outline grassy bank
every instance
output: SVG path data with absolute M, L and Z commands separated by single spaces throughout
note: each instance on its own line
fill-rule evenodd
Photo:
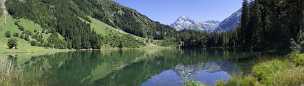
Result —
M 6 19 L 4 19 L 4 16 L 1 16 L 0 19 L 0 54 L 8 54 L 25 53 L 34 53 L 41 54 L 46 53 L 61 52 L 72 51 L 68 49 L 57 49 L 47 48 L 35 46 L 31 46 L 31 43 L 28 41 L 19 37 L 13 37 L 13 34 L 16 34 L 21 35 L 21 33 L 24 32 L 20 30 L 16 24 L 17 23 L 22 26 L 23 26 L 24 31 L 27 31 L 33 33 L 36 31 L 42 31 L 42 29 L 40 26 L 40 25 L 34 23 L 34 22 L 24 19 L 15 19 L 10 16 L 6 16 Z M 8 49 L 7 43 L 10 38 L 12 38 L 16 39 L 17 41 L 17 49 Z M 12 37 L 6 37 L 6 32 L 10 32 L 11 36 Z M 48 34 L 43 34 L 43 37 L 46 38 L 47 38 Z M 47 39 L 43 39 L 45 40 Z
M 217 86 L 300 86 L 304 85 L 304 54 L 298 53 L 299 52 L 294 52 L 284 57 L 288 59 L 277 59 L 266 61 L 264 61 L 253 66 L 252 70 L 250 74 L 245 76 L 234 76 L 233 78 L 226 82 L 220 81 L 218 82 Z

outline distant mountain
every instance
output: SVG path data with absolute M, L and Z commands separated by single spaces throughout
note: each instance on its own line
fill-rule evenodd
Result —
M 220 22 L 216 21 L 209 21 L 201 22 L 197 22 L 185 16 L 183 16 L 179 17 L 173 24 L 169 25 L 177 30 L 177 31 L 190 30 L 200 31 L 213 32 L 216 28 Z
M 202 28 L 202 26 L 198 23 L 185 16 L 181 16 L 183 17 L 179 17 L 173 24 L 170 25 L 178 31 L 187 30 L 185 29 L 192 30 L 201 30 Z
M 220 22 L 218 21 L 206 21 L 201 23 L 200 23 L 203 27 L 205 31 L 210 32 L 216 31 L 214 30 L 219 26 Z
M 230 16 L 221 22 L 218 27 L 217 27 L 215 31 L 219 32 L 223 32 L 232 31 L 237 28 L 240 24 L 240 22 L 242 11 L 240 8 L 239 10 L 234 13 Z

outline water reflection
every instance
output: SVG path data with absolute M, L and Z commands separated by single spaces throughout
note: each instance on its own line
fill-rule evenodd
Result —
M 174 67 L 176 68 L 166 70 L 164 71 L 159 74 L 153 76 L 148 80 L 143 83 L 142 86 L 179 86 L 183 85 L 186 80 L 193 80 L 200 81 L 205 84 L 210 86 L 214 86 L 216 82 L 216 81 L 221 80 L 226 81 L 227 79 L 228 81 L 231 76 L 231 75 L 240 73 L 239 68 L 231 63 L 227 62 L 223 62 L 222 61 L 218 62 L 210 62 L 197 64 L 191 65 L 178 65 Z
M 182 86 L 185 80 L 191 79 L 200 81 L 208 85 L 214 85 L 215 80 L 228 80 L 231 75 L 241 73 L 239 66 L 235 63 L 228 60 L 227 57 L 234 57 L 239 56 L 236 54 L 215 52 L 216 54 L 204 51 L 191 51 L 169 50 L 125 50 L 123 51 L 88 52 L 76 52 L 60 53 L 49 55 L 35 56 L 13 55 L 0 55 L 0 86 L 142 86 Z

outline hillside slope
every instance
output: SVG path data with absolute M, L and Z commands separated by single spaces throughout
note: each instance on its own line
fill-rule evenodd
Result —
M 4 16 L 0 16 L 0 53 L 17 52 L 47 52 L 54 51 L 58 52 L 62 51 L 66 51 L 67 50 L 49 49 L 43 47 L 33 46 L 32 46 L 31 42 L 28 40 L 21 38 L 26 34 L 23 32 L 34 32 L 34 30 L 36 31 L 41 30 L 40 26 L 29 20 L 23 19 L 15 19 L 10 16 L 6 16 L 6 20 Z M 8 49 L 7 43 L 9 38 L 13 38 L 17 40 L 17 48 L 16 50 L 12 50 Z M 21 31 L 16 24 L 17 22 L 21 25 L 20 26 L 24 27 L 24 29 L 25 30 Z M 6 37 L 6 33 L 9 32 L 11 35 L 11 37 Z M 48 35 L 47 34 L 43 34 L 42 37 L 44 37 L 46 39 Z M 34 40 L 34 38 L 31 38 L 31 40 Z
M 143 46 L 145 46 L 145 39 L 134 35 L 132 34 L 127 33 L 119 29 L 117 29 L 102 22 L 96 19 L 92 18 L 90 18 L 91 22 L 91 26 L 93 30 L 94 31 L 98 34 L 100 35 L 102 42 L 101 42 L 103 47 L 122 47 L 137 48 Z
M 235 12 L 227 18 L 222 21 L 216 29 L 215 31 L 218 32 L 227 32 L 234 31 L 239 25 L 240 27 L 242 10 L 240 8 L 239 10 Z
M 92 29 L 90 23 L 90 17 L 94 18 L 102 22 L 115 28 L 123 30 L 123 31 L 140 37 L 152 39 L 162 39 L 172 37 L 175 30 L 170 27 L 151 20 L 147 17 L 143 15 L 132 9 L 122 6 L 111 0 L 32 0 L 28 1 L 14 0 L 9 0 L 6 4 L 9 14 L 13 16 L 16 19 L 22 18 L 27 19 L 33 21 L 41 26 L 45 32 L 57 34 L 62 35 L 64 39 L 61 43 L 67 44 L 59 47 L 70 48 L 83 49 L 87 49 L 91 48 L 98 49 L 101 47 L 105 40 L 101 40 L 100 33 L 96 32 L 97 30 Z M 117 44 L 109 44 L 113 47 L 117 47 Z M 133 43 L 129 43 L 128 45 Z

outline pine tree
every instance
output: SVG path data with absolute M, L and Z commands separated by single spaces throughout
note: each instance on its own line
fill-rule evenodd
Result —
M 14 38 L 10 38 L 8 41 L 7 45 L 9 49 L 17 49 L 17 39 Z
M 247 36 L 247 31 L 246 31 L 248 27 L 249 17 L 250 17 L 249 12 L 249 7 L 248 0 L 243 0 L 242 12 L 241 19 L 241 26 L 239 31 L 238 29 L 239 33 L 238 31 L 238 37 L 240 37 L 239 42 L 242 46 L 240 47 L 244 48 L 249 45 L 246 44 L 248 44 L 247 39 L 249 39 L 248 34 Z

